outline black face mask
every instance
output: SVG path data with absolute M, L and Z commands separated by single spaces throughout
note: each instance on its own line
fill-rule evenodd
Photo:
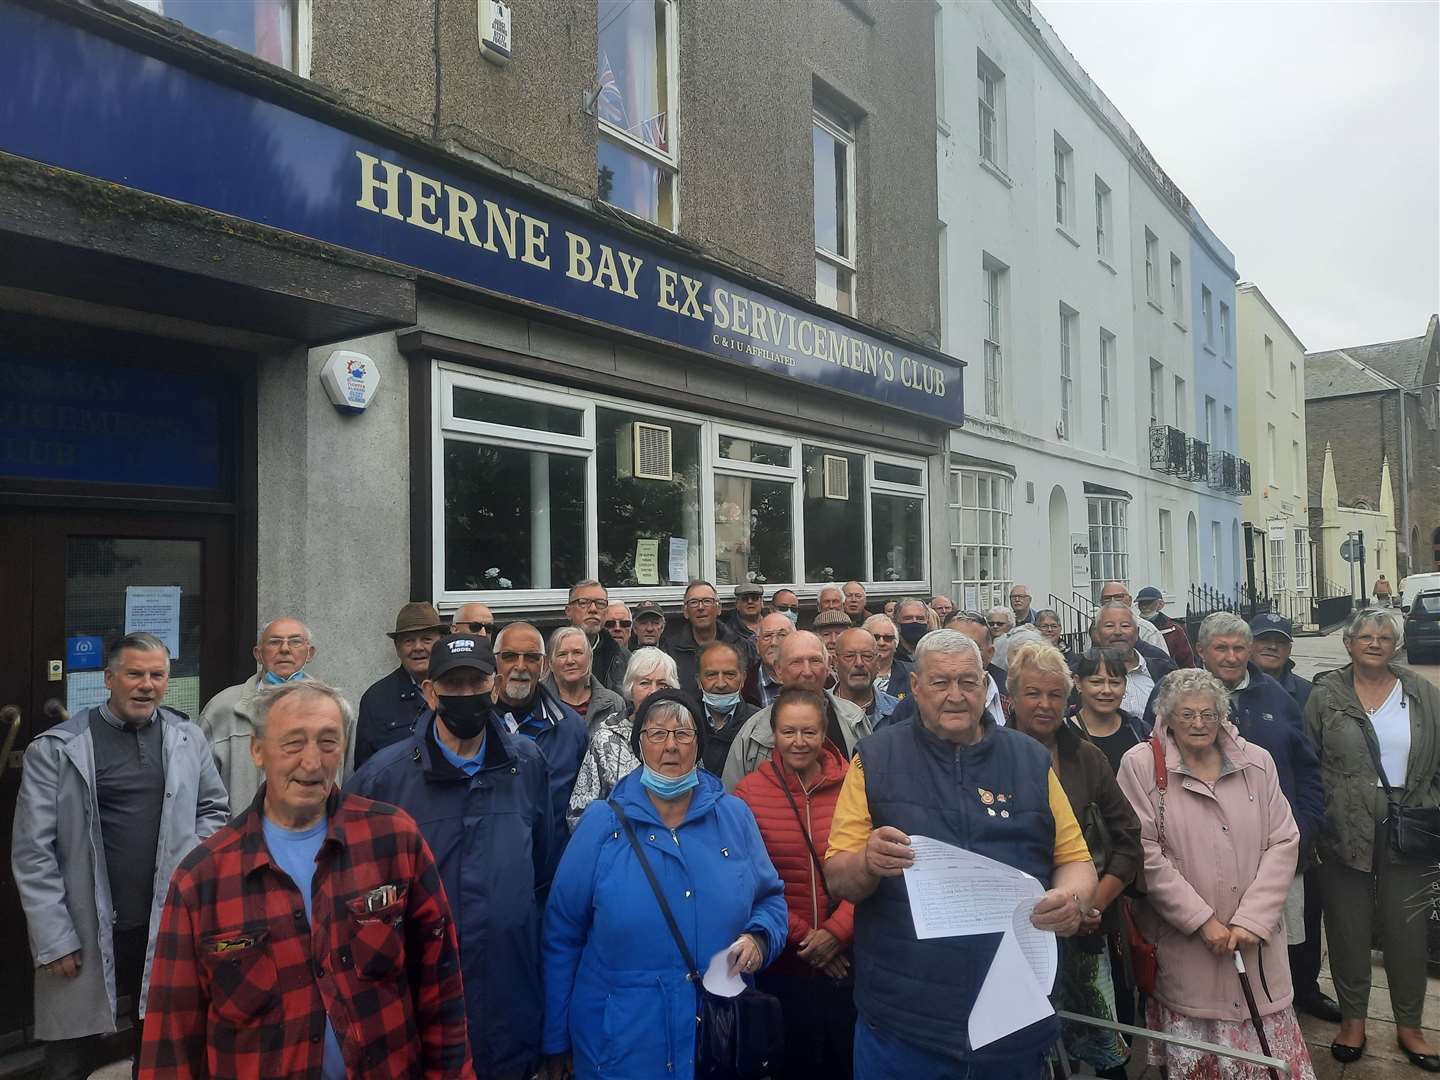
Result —
M 901 624 L 898 628 L 901 637 L 906 644 L 913 648 L 930 629 L 928 623 L 922 622 Z
M 438 713 L 451 733 L 461 741 L 475 738 L 483 731 L 492 706 L 491 693 L 472 695 L 438 695 Z

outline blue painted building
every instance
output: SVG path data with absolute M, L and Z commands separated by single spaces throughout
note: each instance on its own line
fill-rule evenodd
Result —
M 1191 236 L 1188 291 L 1191 315 L 1189 328 L 1194 360 L 1193 376 L 1194 438 L 1206 444 L 1210 473 L 1205 483 L 1197 486 L 1198 539 L 1201 558 L 1199 580 L 1231 594 L 1244 579 L 1240 493 L 1227 489 L 1223 454 L 1238 455 L 1239 410 L 1236 349 L 1236 272 L 1234 254 L 1218 239 L 1192 205 L 1189 209 Z

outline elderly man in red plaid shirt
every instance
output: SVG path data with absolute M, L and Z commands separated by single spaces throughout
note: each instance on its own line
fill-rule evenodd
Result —
M 350 709 L 338 692 L 312 679 L 265 690 L 257 697 L 252 754 L 266 781 L 249 808 L 189 854 L 173 876 L 157 939 L 140 1063 L 142 1078 L 215 1077 L 397 1080 L 411 1077 L 473 1079 L 456 936 L 434 858 L 412 818 L 393 806 L 340 792 L 336 785 Z

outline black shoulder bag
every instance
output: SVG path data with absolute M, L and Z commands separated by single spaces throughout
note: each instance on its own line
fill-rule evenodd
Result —
M 1390 845 L 1396 855 L 1407 862 L 1440 863 L 1440 808 L 1407 807 L 1402 805 L 1404 796 L 1403 790 L 1398 801 L 1384 769 L 1373 724 L 1367 719 L 1360 721 L 1361 732 L 1379 779 L 1387 795 L 1387 819 L 1390 825 Z
M 770 1075 L 772 1062 L 780 1059 L 783 1046 L 783 1020 L 779 999 L 750 987 L 732 999 L 713 994 L 703 986 L 703 976 L 697 967 L 632 826 L 614 800 L 606 800 L 620 823 L 647 879 L 688 972 L 687 979 L 694 984 L 698 996 L 697 1031 L 694 1074 L 697 1080 L 759 1080 Z

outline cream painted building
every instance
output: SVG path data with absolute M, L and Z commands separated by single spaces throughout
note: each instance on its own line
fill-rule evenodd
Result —
M 1308 514 L 1304 374 L 1305 347 L 1256 284 L 1240 283 L 1236 290 L 1237 314 L 1239 418 L 1239 453 L 1252 463 L 1252 492 L 1243 499 L 1246 582 L 1259 593 L 1271 596 L 1288 614 L 1305 607 L 1314 587 L 1313 558 Z
M 1332 450 L 1328 441 L 1324 453 L 1320 499 L 1309 515 L 1315 530 L 1316 573 L 1343 590 L 1349 590 L 1360 605 L 1368 604 L 1373 584 L 1381 573 L 1393 586 L 1400 580 L 1397 570 L 1397 533 L 1389 463 L 1387 458 L 1382 464 L 1379 509 L 1340 505 Z M 1363 538 L 1364 562 L 1348 563 L 1340 552 L 1347 538 Z

